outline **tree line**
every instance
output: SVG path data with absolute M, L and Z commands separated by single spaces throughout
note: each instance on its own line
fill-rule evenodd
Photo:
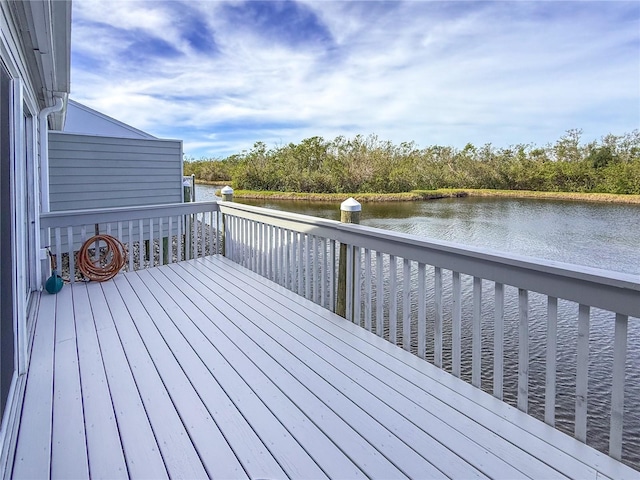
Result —
M 614 193 L 619 194 L 640 194 L 640 130 L 618 136 L 611 134 L 586 144 L 581 141 L 582 130 L 574 129 L 568 131 L 555 143 L 540 147 L 530 144 L 520 144 L 506 148 L 497 148 L 489 144 L 477 147 L 469 143 L 463 149 L 435 145 L 420 149 L 414 142 L 404 142 L 397 145 L 373 135 L 366 136 L 358 135 L 350 139 L 340 136 L 330 141 L 317 136 L 269 149 L 264 142 L 256 142 L 251 149 L 222 159 L 186 159 L 183 170 L 186 175 L 195 174 L 198 180 L 231 182 L 236 189 L 268 191 L 328 193 L 391 193 L 452 188 Z

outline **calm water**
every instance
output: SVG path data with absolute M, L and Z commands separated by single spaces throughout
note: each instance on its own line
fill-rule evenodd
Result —
M 618 205 L 527 199 L 460 198 L 418 202 L 364 204 L 361 224 L 505 252 L 634 274 L 640 282 L 640 205 Z M 593 308 L 591 321 L 588 443 L 604 451 L 608 449 L 608 418 L 612 363 L 613 316 Z M 577 305 L 562 300 L 559 304 L 557 422 L 560 428 L 572 433 L 574 409 L 577 324 Z M 630 319 L 629 326 L 625 411 L 624 456 L 629 464 L 640 470 L 640 319 Z M 539 418 L 544 418 L 544 380 L 546 345 L 546 299 L 532 292 L 530 296 L 531 352 L 530 379 L 530 413 Z M 506 289 L 505 294 L 505 400 L 515 405 L 517 387 L 517 291 Z M 339 220 L 339 205 L 319 202 L 263 201 L 242 201 L 255 205 Z M 482 387 L 491 389 L 493 329 L 489 319 L 483 326 L 483 368 L 487 375 Z M 463 298 L 463 334 L 468 338 L 463 343 L 463 376 L 470 376 L 470 298 Z M 214 187 L 197 186 L 197 200 L 213 198 Z M 483 299 L 492 299 L 492 285 L 485 281 Z M 445 352 L 445 369 L 450 361 L 450 352 Z M 487 305 L 486 318 L 492 319 L 491 307 Z M 445 296 L 450 284 L 445 284 Z

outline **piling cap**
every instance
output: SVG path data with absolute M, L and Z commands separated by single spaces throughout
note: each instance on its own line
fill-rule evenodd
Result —
M 226 186 L 221 189 L 221 194 L 225 195 L 229 194 L 233 194 L 233 190 L 230 186 Z
M 339 208 L 343 211 L 346 211 L 357 212 L 361 211 L 361 204 L 356 200 L 352 197 L 350 197 L 350 198 L 341 203 L 341 207 Z

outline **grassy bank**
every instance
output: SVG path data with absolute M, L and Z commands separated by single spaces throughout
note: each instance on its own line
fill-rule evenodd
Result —
M 367 193 L 355 194 L 330 194 L 264 191 L 237 190 L 233 193 L 236 198 L 257 199 L 292 200 L 335 202 L 341 202 L 352 196 L 361 203 L 370 202 L 415 201 L 461 197 L 492 197 L 515 198 L 532 198 L 562 200 L 628 204 L 640 204 L 640 195 L 623 195 L 596 193 L 546 192 L 515 190 L 467 189 L 440 189 L 436 190 L 417 190 L 409 192 L 382 194 Z

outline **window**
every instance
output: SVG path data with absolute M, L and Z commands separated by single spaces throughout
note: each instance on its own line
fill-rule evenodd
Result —
M 13 217 L 11 183 L 12 176 L 11 145 L 11 79 L 4 67 L 0 64 L 0 416 L 4 413 L 15 367 L 14 330 L 14 302 L 13 281 L 14 261 L 11 242 L 12 236 Z

